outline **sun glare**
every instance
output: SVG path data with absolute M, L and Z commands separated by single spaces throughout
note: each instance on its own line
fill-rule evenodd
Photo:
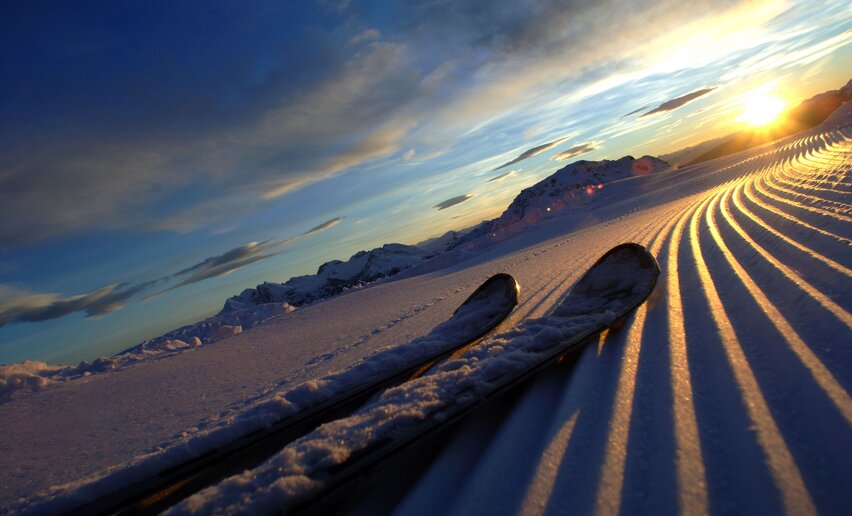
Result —
M 765 96 L 755 97 L 748 102 L 740 118 L 749 125 L 756 127 L 763 126 L 775 121 L 785 108 L 785 101 L 775 96 L 767 95 Z

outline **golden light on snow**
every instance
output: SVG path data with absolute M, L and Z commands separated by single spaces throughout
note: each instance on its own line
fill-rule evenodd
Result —
M 784 111 L 786 105 L 784 101 L 778 97 L 773 95 L 767 95 L 765 96 L 756 96 L 746 101 L 743 112 L 740 119 L 747 124 L 756 127 L 764 126 L 776 120 L 780 114 Z

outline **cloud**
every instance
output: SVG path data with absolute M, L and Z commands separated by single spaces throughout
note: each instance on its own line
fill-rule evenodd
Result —
M 519 172 L 520 169 L 513 169 L 513 170 L 491 178 L 487 180 L 487 183 L 495 182 L 504 180 L 515 175 Z
M 198 112 L 179 109 L 186 126 L 170 128 L 174 108 L 168 113 L 153 108 L 138 119 L 131 117 L 124 126 L 115 122 L 128 114 L 111 110 L 111 104 L 91 105 L 91 114 L 79 129 L 64 131 L 67 124 L 29 118 L 26 127 L 41 130 L 0 140 L 0 248 L 9 248 L 94 229 L 149 231 L 154 230 L 191 231 L 243 216 L 263 208 L 256 198 L 274 199 L 357 166 L 388 156 L 398 149 L 414 119 L 405 106 L 419 86 L 400 46 L 380 41 L 364 41 L 355 49 L 329 44 L 337 40 L 330 36 L 316 48 L 315 60 L 297 64 L 301 81 L 292 81 L 287 57 L 276 56 L 271 62 L 284 61 L 266 74 L 269 80 L 244 96 L 259 105 L 238 105 L 240 117 L 221 116 L 214 110 L 208 111 L 207 123 L 195 123 Z M 167 97 L 174 85 L 166 83 L 150 88 Z M 3 134 L 15 124 L 10 117 L 0 127 Z M 115 96 L 133 97 L 122 84 Z M 217 84 L 210 84 L 210 95 L 229 94 L 215 91 Z M 110 116 L 101 125 L 102 111 Z M 180 192 L 180 202 L 173 201 Z
M 276 253 L 269 251 L 272 246 L 267 242 L 252 242 L 245 245 L 234 248 L 222 254 L 208 258 L 192 266 L 175 273 L 172 277 L 189 276 L 179 285 L 184 285 L 227 274 L 252 263 L 271 257 Z
M 568 135 L 557 140 L 526 150 L 514 159 L 495 168 L 494 171 L 504 168 L 534 156 L 550 149 L 572 137 L 572 135 Z
M 560 152 L 553 156 L 552 159 L 558 161 L 562 161 L 584 154 L 597 150 L 599 149 L 590 143 L 583 143 Z
M 44 16 L 36 6 L 28 21 L 9 16 L 5 21 L 23 40 L 12 49 L 12 62 L 32 63 L 0 86 L 3 98 L 13 99 L 0 122 L 0 249 L 93 230 L 190 231 L 218 224 L 224 219 L 239 225 L 244 215 L 273 206 L 256 199 L 279 199 L 306 186 L 384 159 L 403 148 L 454 148 L 455 156 L 472 155 L 483 129 L 498 125 L 513 139 L 525 130 L 534 135 L 541 126 L 555 128 L 584 109 L 580 103 L 603 90 L 584 92 L 591 82 L 605 84 L 618 103 L 618 88 L 631 85 L 652 73 L 667 78 L 664 66 L 682 54 L 703 65 L 730 59 L 760 43 L 730 36 L 736 23 L 763 29 L 772 48 L 753 52 L 755 62 L 771 62 L 763 57 L 791 52 L 783 43 L 837 22 L 838 13 L 788 32 L 783 16 L 752 16 L 737 0 L 682 2 L 656 0 L 638 3 L 622 16 L 613 16 L 610 4 L 539 0 L 519 3 L 472 0 L 402 3 L 394 10 L 394 23 L 376 19 L 372 10 L 334 0 L 320 6 L 306 2 L 283 2 L 275 6 L 228 8 L 210 13 L 209 31 L 187 32 L 172 24 L 152 33 L 146 24 L 114 24 L 115 19 L 186 19 L 194 13 L 190 4 L 172 6 L 167 12 L 154 3 L 140 4 L 146 16 L 132 17 L 122 2 L 76 16 Z M 121 66 L 104 66 L 103 41 L 111 41 L 122 56 Z M 167 59 L 150 59 L 174 48 L 194 49 L 191 61 L 182 53 Z M 62 55 L 65 66 L 45 66 L 50 55 Z M 68 40 L 87 52 L 68 52 L 62 47 Z M 345 8 L 345 16 L 328 12 Z
M 380 32 L 375 29 L 371 28 L 365 30 L 362 32 L 357 34 L 348 40 L 347 43 L 349 45 L 355 45 L 365 43 L 373 42 L 379 40 L 381 36 Z
M 336 225 L 344 219 L 339 216 L 334 218 L 320 224 L 310 229 L 302 234 L 305 236 L 317 233 L 323 231 L 332 227 Z
M 202 261 L 164 278 L 162 280 L 185 278 L 178 283 L 165 289 L 147 295 L 143 300 L 147 300 L 178 288 L 209 279 L 229 274 L 248 265 L 267 259 L 280 254 L 280 248 L 306 237 L 328 229 L 342 221 L 344 217 L 338 216 L 311 228 L 300 235 L 290 238 L 276 241 L 268 240 L 261 242 L 253 242 L 234 248 L 219 255 L 207 258 Z
M 434 208 L 437 208 L 439 211 L 456 205 L 466 201 L 473 197 L 473 194 L 466 194 L 460 196 L 454 197 L 441 202 L 435 205 Z
M 57 294 L 45 294 L 33 293 L 6 285 L 0 285 L 0 327 L 17 322 L 40 322 L 58 318 L 77 312 L 83 312 L 87 318 L 96 317 L 119 310 L 124 307 L 127 300 L 156 282 L 147 282 L 135 285 L 121 284 L 112 284 L 89 293 L 70 296 L 61 296 Z
M 147 295 L 142 299 L 145 301 L 176 289 L 213 278 L 229 274 L 248 265 L 270 258 L 280 253 L 280 248 L 294 240 L 293 238 L 279 241 L 252 242 L 232 249 L 222 254 L 207 258 L 193 265 L 162 279 L 167 280 L 183 278 L 180 282 L 169 287 Z
M 661 112 L 671 111 L 680 107 L 695 99 L 704 95 L 716 89 L 716 86 L 695 91 L 690 93 L 664 102 L 657 107 L 641 115 L 640 118 Z
M 643 106 L 622 116 L 621 118 L 625 118 L 638 113 L 647 109 L 647 106 Z
M 154 280 L 132 285 L 124 283 L 109 285 L 89 293 L 71 296 L 61 296 L 57 294 L 43 294 L 33 293 L 7 285 L 0 284 L 0 327 L 13 322 L 36 322 L 59 318 L 75 312 L 84 312 L 87 318 L 99 316 L 122 309 L 128 300 L 135 295 L 162 281 L 181 279 L 177 284 L 145 296 L 142 301 L 147 300 L 178 288 L 228 274 L 246 266 L 272 257 L 280 253 L 281 248 L 297 239 L 328 229 L 341 221 L 343 217 L 337 217 L 310 229 L 298 237 L 275 241 L 252 242 L 229 250 L 221 254 L 210 257 L 170 275 Z

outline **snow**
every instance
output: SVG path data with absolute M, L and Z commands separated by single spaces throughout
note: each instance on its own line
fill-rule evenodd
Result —
M 571 163 L 536 184 L 521 191 L 500 217 L 482 223 L 471 231 L 452 242 L 449 248 L 462 246 L 468 249 L 477 249 L 484 243 L 489 242 L 488 236 L 504 239 L 516 235 L 528 226 L 539 224 L 543 221 L 595 206 L 601 201 L 600 196 L 594 195 L 597 191 L 619 180 L 656 174 L 671 168 L 668 163 L 647 155 L 636 160 L 630 155 L 617 160 L 588 161 L 582 160 Z
M 49 486 L 71 485 L 52 494 L 87 496 L 79 482 L 157 450 L 221 424 L 223 429 L 251 407 L 305 382 L 343 371 L 385 348 L 399 346 L 429 333 L 486 277 L 500 271 L 512 273 L 522 285 L 522 302 L 499 331 L 525 327 L 550 312 L 569 286 L 610 246 L 632 240 L 649 247 L 664 271 L 654 296 L 621 328 L 585 349 L 575 362 L 544 371 L 510 406 L 492 408 L 492 417 L 468 419 L 441 449 L 432 450 L 425 470 L 411 484 L 370 486 L 359 491 L 360 511 L 370 513 L 376 500 L 398 500 L 392 507 L 402 514 L 449 513 L 675 512 L 844 513 L 852 479 L 848 458 L 852 452 L 852 361 L 850 308 L 852 131 L 848 119 L 831 118 L 831 125 L 696 166 L 617 180 L 589 194 L 582 204 L 496 237 L 483 236 L 474 249 L 453 248 L 442 269 L 427 270 L 428 260 L 401 274 L 399 279 L 304 307 L 216 343 L 189 349 L 168 358 L 49 385 L 1 404 L 0 503 L 25 509 L 29 502 L 50 500 Z M 237 476 L 204 495 L 225 502 L 244 496 L 259 503 L 310 487 L 312 481 L 299 475 L 304 464 L 318 464 L 302 440 L 254 472 L 269 480 L 273 461 L 295 474 L 262 484 Z M 385 422 L 379 405 L 318 430 L 358 438 L 405 417 L 404 411 Z M 406 402 L 403 389 L 390 391 L 381 399 L 410 403 L 412 417 L 429 407 L 430 385 L 425 380 Z M 447 390 L 467 381 L 466 368 L 442 367 Z M 339 461 L 346 446 L 321 448 L 325 459 Z
M 38 496 L 27 500 L 21 510 L 28 513 L 61 512 L 71 510 L 101 494 L 109 493 L 211 451 L 223 445 L 267 427 L 288 417 L 308 412 L 314 407 L 393 376 L 396 372 L 406 370 L 472 340 L 503 317 L 508 307 L 512 307 L 517 300 L 498 290 L 494 296 L 474 295 L 455 311 L 451 318 L 437 326 L 429 334 L 402 345 L 386 348 L 340 372 L 267 393 L 261 397 L 248 400 L 180 435 L 149 453 L 135 457 L 125 465 L 112 468 L 107 472 L 53 489 L 44 496 Z M 218 330 L 234 331 L 232 326 L 223 326 Z M 505 282 L 501 280 L 490 284 L 502 287 Z
M 325 263 L 319 267 L 317 274 L 294 277 L 280 284 L 266 282 L 253 289 L 247 289 L 238 295 L 228 299 L 220 314 L 251 307 L 259 304 L 285 302 L 294 306 L 300 306 L 336 295 L 348 289 L 369 283 L 385 277 L 392 276 L 420 262 L 431 253 L 418 247 L 399 244 L 386 244 L 381 247 L 368 251 L 358 252 L 346 261 L 335 260 Z
M 100 373 L 124 368 L 145 361 L 156 360 L 173 356 L 177 353 L 213 342 L 241 333 L 243 329 L 247 329 L 293 311 L 295 308 L 285 303 L 269 303 L 221 314 L 174 330 L 154 339 L 150 339 L 113 356 L 98 358 L 91 362 L 83 361 L 76 366 L 49 364 L 39 361 L 26 361 L 20 364 L 0 365 L 0 403 L 9 400 L 15 392 L 26 389 L 36 391 L 52 383 L 78 379 Z
M 426 375 L 386 391 L 377 399 L 348 417 L 325 425 L 285 448 L 260 467 L 229 479 L 186 500 L 172 509 L 170 514 L 213 513 L 241 513 L 286 512 L 322 488 L 331 471 L 359 453 L 417 429 L 426 420 L 442 421 L 505 384 L 515 376 L 569 348 L 568 343 L 578 344 L 597 328 L 610 324 L 653 285 L 656 279 L 655 267 L 637 268 L 631 252 L 621 249 L 609 255 L 573 288 L 569 297 L 547 317 L 527 320 L 506 332 L 487 339 L 460 356 L 444 362 Z M 615 292 L 635 293 L 636 297 L 610 297 Z

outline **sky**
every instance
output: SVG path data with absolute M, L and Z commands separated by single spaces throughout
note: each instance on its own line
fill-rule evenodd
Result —
M 151 0 L 132 2 L 14 2 L 0 20 L 0 300 L 0 364 L 31 359 L 68 363 L 118 352 L 141 341 L 217 313 L 227 297 L 265 281 L 282 282 L 295 275 L 315 273 L 319 264 L 393 241 L 410 244 L 499 215 L 518 192 L 574 160 L 662 154 L 742 129 L 736 118 L 755 96 L 775 95 L 791 105 L 817 93 L 842 86 L 852 76 L 852 5 L 845 1 L 614 1 L 475 0 L 264 2 Z

